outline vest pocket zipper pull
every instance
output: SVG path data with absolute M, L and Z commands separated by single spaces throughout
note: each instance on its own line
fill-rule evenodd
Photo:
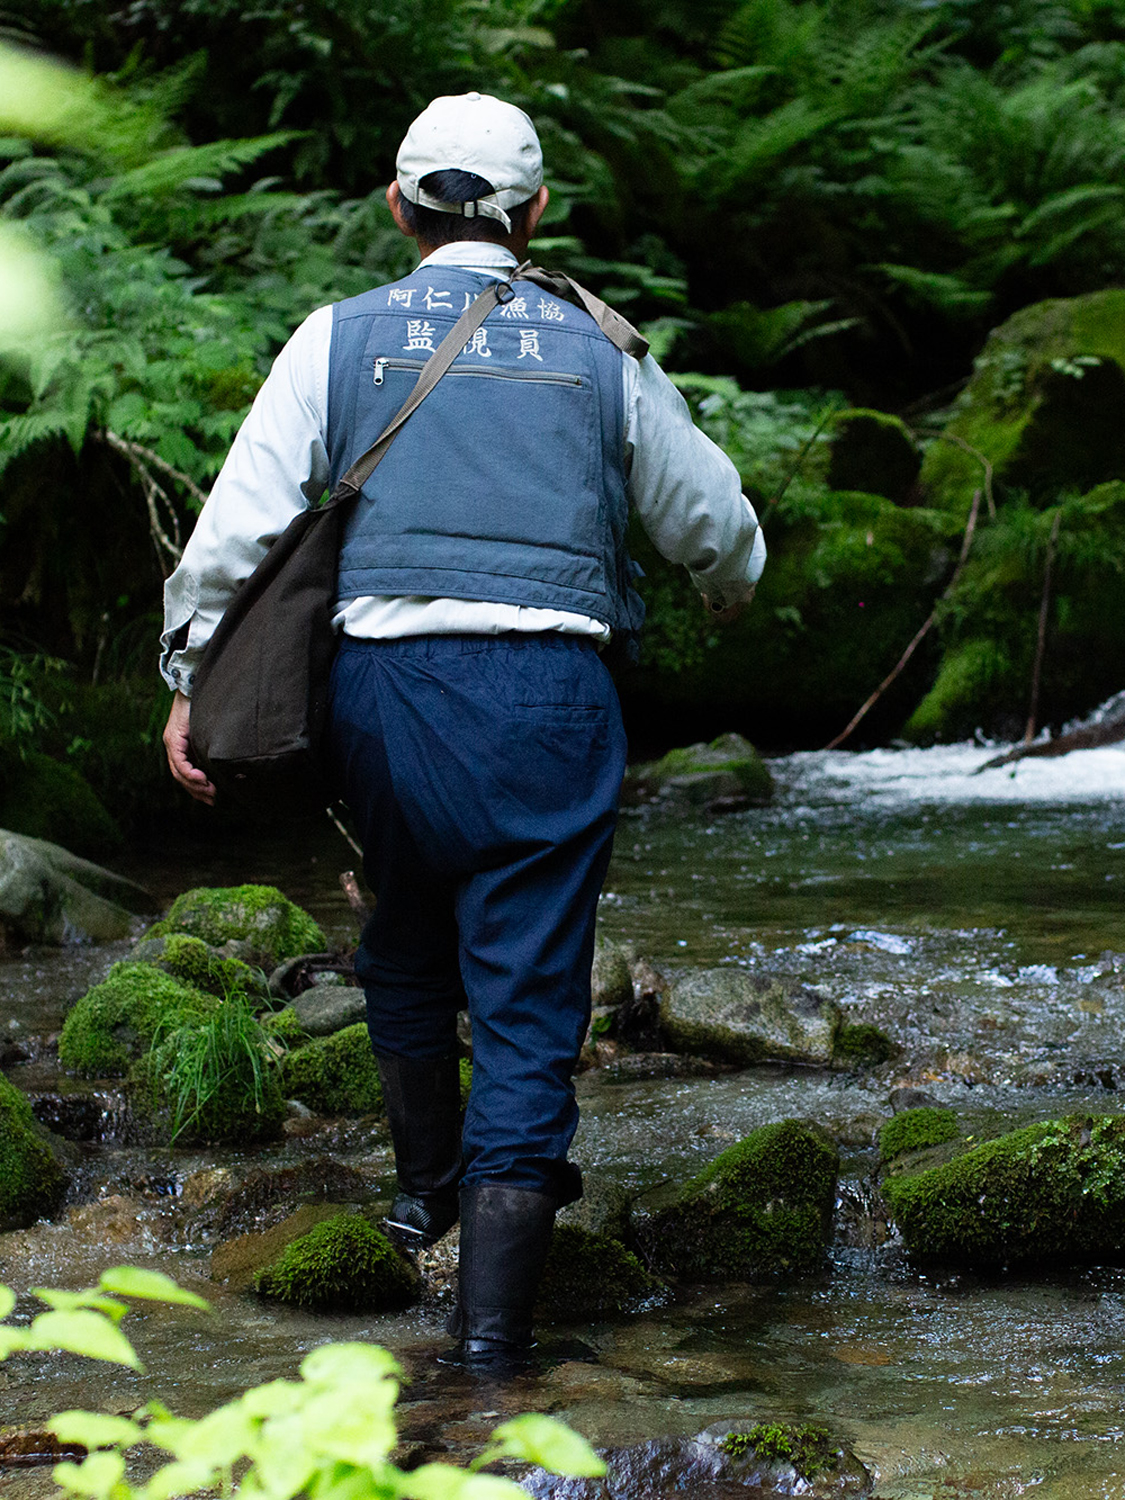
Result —
M 374 369 L 374 377 L 373 381 L 374 385 L 379 386 L 383 384 L 384 380 L 384 373 L 388 362 L 387 358 L 376 358 Z

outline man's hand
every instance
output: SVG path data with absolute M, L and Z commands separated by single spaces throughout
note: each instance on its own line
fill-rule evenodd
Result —
M 702 600 L 703 606 L 717 623 L 724 625 L 734 623 L 741 615 L 744 609 L 751 601 L 755 590 L 751 588 L 749 595 L 744 599 L 731 605 L 725 605 L 718 601 L 712 600 L 708 594 L 702 594 Z
M 190 700 L 181 693 L 176 691 L 163 735 L 163 740 L 171 773 L 176 781 L 187 790 L 193 798 L 208 805 L 214 805 L 216 790 L 204 771 L 193 765 L 189 757 L 189 734 Z

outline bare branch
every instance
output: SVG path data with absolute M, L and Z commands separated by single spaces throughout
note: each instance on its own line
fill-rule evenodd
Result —
M 863 704 L 843 731 L 824 748 L 831 750 L 837 748 L 847 739 L 870 710 L 903 671 L 918 647 L 934 624 L 939 606 L 953 591 L 961 575 L 970 551 L 975 530 L 981 498 L 981 491 L 977 490 L 974 495 L 964 536 L 960 557 L 950 581 L 928 617 L 909 644 L 894 668 Z
M 1039 614 L 1037 644 L 1033 673 L 1028 717 L 1023 739 L 1025 745 L 1031 744 L 1036 734 L 1042 667 L 1044 659 L 1053 569 L 1062 517 L 1062 508 L 1058 507 L 1055 513 L 1047 549 L 1042 595 Z

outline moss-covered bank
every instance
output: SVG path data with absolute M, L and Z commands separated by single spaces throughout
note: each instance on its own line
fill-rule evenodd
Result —
M 281 1082 L 286 1097 L 296 1099 L 317 1113 L 328 1115 L 360 1116 L 383 1112 L 383 1101 L 380 1080 L 366 1025 L 359 1022 L 327 1037 L 315 1040 L 288 1053 L 282 1061 Z

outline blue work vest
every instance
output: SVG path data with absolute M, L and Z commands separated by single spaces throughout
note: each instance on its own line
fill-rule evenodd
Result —
M 638 630 L 644 607 L 633 589 L 625 539 L 628 507 L 623 459 L 624 406 L 620 352 L 584 310 L 554 298 L 529 282 L 515 282 L 513 298 L 496 309 L 400 432 L 365 487 L 347 526 L 340 559 L 338 595 L 342 600 L 371 595 L 458 598 L 578 612 L 626 633 Z M 424 364 L 465 308 L 493 279 L 460 267 L 435 265 L 333 307 L 328 442 L 332 487 L 376 439 L 404 402 Z

